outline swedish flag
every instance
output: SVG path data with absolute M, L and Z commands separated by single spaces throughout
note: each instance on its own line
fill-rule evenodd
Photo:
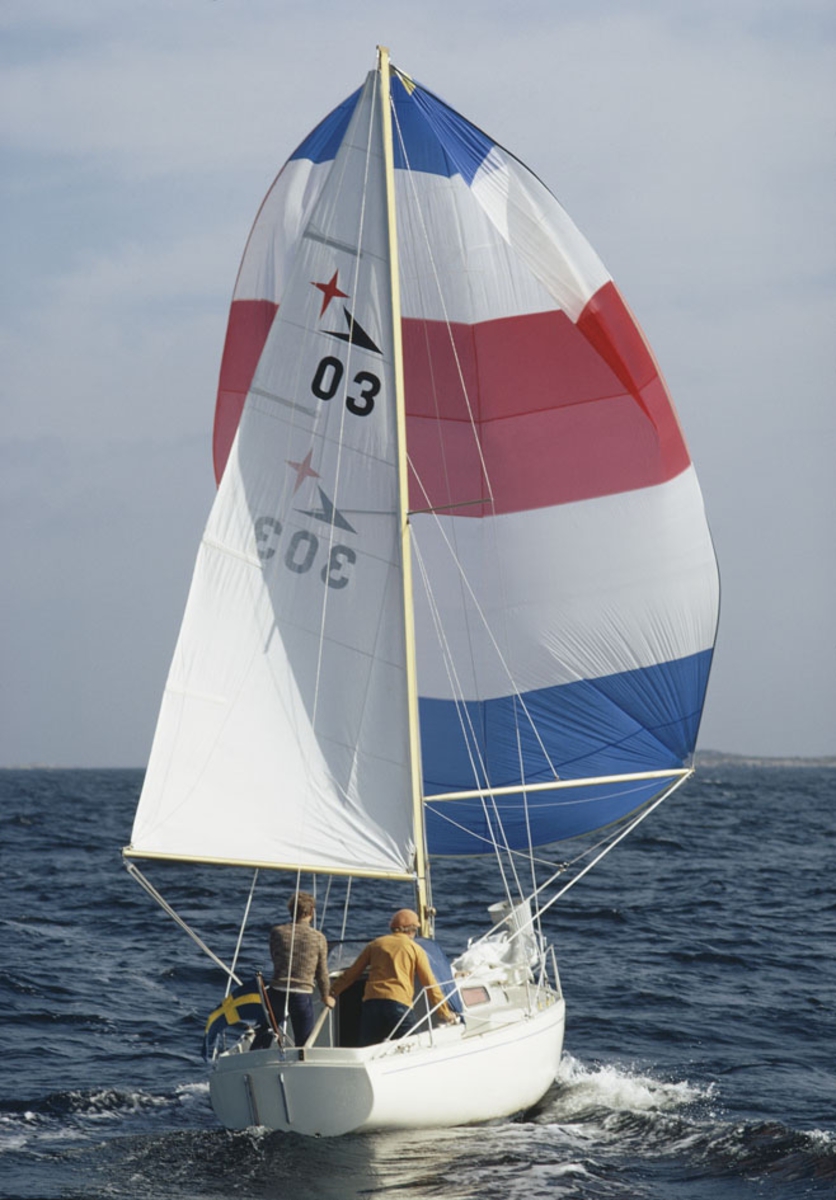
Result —
M 236 987 L 209 1016 L 205 1025 L 203 1049 L 204 1058 L 208 1060 L 212 1057 L 217 1040 L 221 1033 L 229 1027 L 241 1023 L 250 1022 L 261 1023 L 266 1021 L 258 979 L 254 978 Z

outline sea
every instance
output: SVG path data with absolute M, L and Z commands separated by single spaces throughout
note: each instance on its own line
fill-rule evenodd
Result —
M 445 1200 L 722 1200 L 836 1196 L 836 769 L 827 766 L 718 763 L 705 767 L 549 910 L 547 932 L 556 942 L 567 1009 L 565 1051 L 553 1085 L 537 1108 L 510 1120 L 479 1127 L 310 1139 L 258 1130 L 230 1133 L 213 1116 L 201 1046 L 205 1017 L 223 995 L 223 973 L 128 875 L 121 861 L 143 775 L 133 770 L 7 770 L 0 772 L 2 970 L 0 976 L 0 1195 L 6 1200 L 208 1200 L 214 1198 Z M 162 894 L 226 962 L 233 956 L 252 881 L 250 872 L 151 863 L 145 871 Z M 488 924 L 487 905 L 502 898 L 490 860 L 438 860 L 433 866 L 439 942 L 452 954 Z M 283 915 L 291 884 L 285 876 L 261 874 L 237 962 L 246 971 L 267 966 L 267 927 Z M 390 884 L 375 883 L 344 930 L 342 894 L 319 892 L 328 938 L 374 936 L 403 899 Z

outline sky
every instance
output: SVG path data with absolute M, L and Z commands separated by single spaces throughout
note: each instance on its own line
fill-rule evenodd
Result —
M 834 153 L 836 137 L 836 12 L 829 0 L 439 0 L 338 3 L 333 0 L 4 0 L 0 7 L 0 233 L 3 261 L 0 301 L 0 609 L 0 766 L 144 766 L 199 542 L 214 490 L 210 444 L 216 387 L 230 298 L 243 247 L 258 205 L 283 161 L 313 126 L 362 81 L 382 42 L 394 61 L 523 159 L 557 195 L 604 261 L 646 332 L 671 389 L 701 482 L 722 576 L 720 633 L 699 746 L 746 755 L 836 755 L 836 487 Z

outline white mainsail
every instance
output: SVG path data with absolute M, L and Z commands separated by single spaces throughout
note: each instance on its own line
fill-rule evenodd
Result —
M 171 668 L 129 850 L 131 854 L 363 873 L 410 875 L 414 847 L 408 755 L 401 554 L 399 542 L 396 434 L 392 387 L 392 322 L 380 118 L 373 72 L 299 244 L 282 300 L 249 392 L 241 423 L 201 545 L 183 624 Z

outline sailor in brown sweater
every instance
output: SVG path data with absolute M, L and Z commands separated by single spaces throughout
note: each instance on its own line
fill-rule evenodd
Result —
M 272 926 L 270 933 L 270 951 L 273 964 L 273 974 L 267 994 L 277 1020 L 284 1021 L 289 1013 L 292 1022 L 295 1045 L 300 1046 L 305 1044 L 314 1026 L 312 995 L 315 982 L 326 1006 L 333 1008 L 335 1003 L 330 993 L 327 960 L 327 942 L 323 934 L 312 926 L 315 909 L 315 899 L 309 893 L 298 891 L 287 901 L 292 923 Z

